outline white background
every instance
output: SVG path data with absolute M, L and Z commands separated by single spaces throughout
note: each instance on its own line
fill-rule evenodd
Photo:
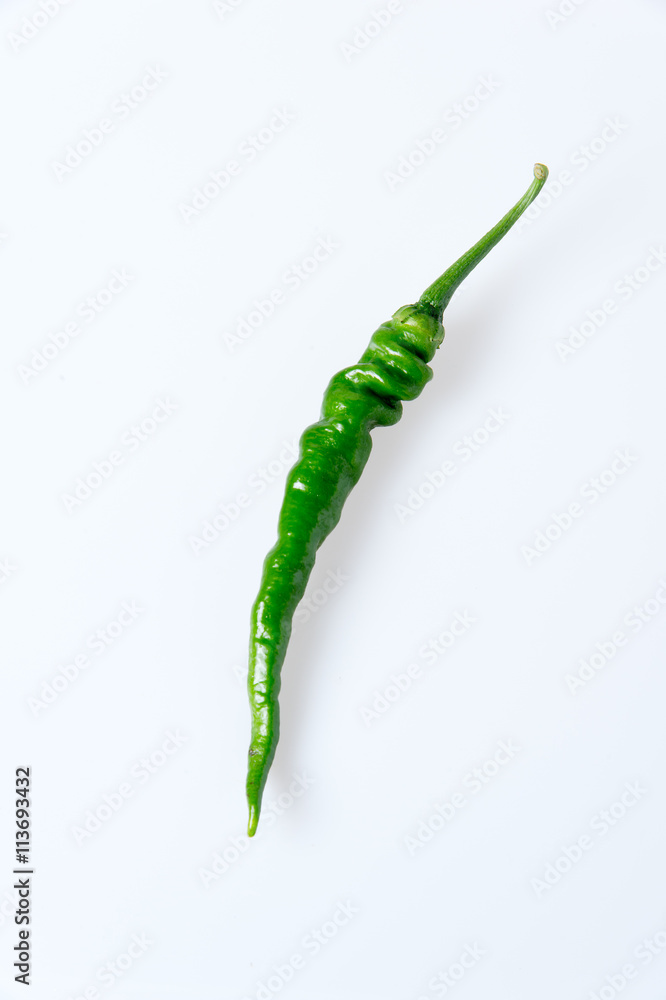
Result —
M 46 18 L 36 2 L 2 3 L 0 263 L 2 331 L 2 711 L 0 995 L 25 996 L 13 979 L 14 770 L 31 765 L 33 827 L 32 1000 L 92 997 L 201 1000 L 415 1000 L 453 994 L 461 1000 L 661 999 L 666 996 L 663 674 L 666 601 L 664 426 L 663 2 L 592 1 L 556 3 L 411 0 L 371 23 L 387 3 L 236 0 L 236 4 L 74 0 Z M 376 431 L 371 459 L 311 577 L 308 596 L 337 591 L 295 628 L 283 674 L 281 739 L 266 791 L 259 837 L 247 846 L 244 784 L 250 718 L 244 683 L 250 609 L 275 531 L 290 444 L 315 420 L 330 375 L 359 359 L 374 329 L 424 288 L 499 219 L 528 186 L 537 159 L 552 171 L 537 207 L 474 272 L 445 313 L 446 340 L 433 362 L 434 379 L 396 427 Z M 457 613 L 475 621 L 431 666 L 420 650 L 447 629 Z M 186 211 L 200 189 L 233 158 L 243 168 L 196 213 Z M 250 163 L 241 145 L 271 122 L 277 108 L 292 119 Z M 337 245 L 296 290 L 285 277 L 322 239 Z M 244 341 L 231 340 L 241 321 L 277 288 L 284 298 Z M 124 113 L 118 104 L 153 69 L 154 89 Z M 122 461 L 85 496 L 85 479 L 114 451 Z M 426 477 L 449 460 L 457 471 L 435 490 Z M 106 117 L 113 125 L 96 146 L 78 146 Z M 552 520 L 577 502 L 580 515 L 563 531 Z M 491 408 L 507 414 L 498 430 L 480 432 Z M 478 448 L 467 461 L 461 440 L 476 431 Z M 133 934 L 151 943 L 129 964 Z M 126 286 L 96 298 L 124 268 Z M 110 625 L 103 654 L 88 643 Z M 105 307 L 86 322 L 88 296 Z M 584 683 L 571 682 L 596 653 Z

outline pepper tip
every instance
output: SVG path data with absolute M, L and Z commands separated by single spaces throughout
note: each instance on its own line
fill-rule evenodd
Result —
M 251 804 L 249 808 L 248 833 L 248 837 L 254 837 L 257 828 L 259 817 L 259 811 L 255 805 Z

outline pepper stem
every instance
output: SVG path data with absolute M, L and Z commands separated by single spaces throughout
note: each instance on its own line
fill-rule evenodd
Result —
M 433 314 L 441 321 L 443 310 L 460 284 L 475 267 L 504 236 L 539 194 L 548 176 L 548 167 L 537 162 L 534 166 L 534 180 L 523 196 L 509 212 L 480 240 L 440 276 L 421 296 L 418 305 Z

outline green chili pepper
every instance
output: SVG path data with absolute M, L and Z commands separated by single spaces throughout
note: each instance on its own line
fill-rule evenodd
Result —
M 368 459 L 372 444 L 370 432 L 374 427 L 394 425 L 402 416 L 402 400 L 416 399 L 432 376 L 429 363 L 443 340 L 442 312 L 460 283 L 507 232 L 536 197 L 549 175 L 545 165 L 535 164 L 533 183 L 514 207 L 493 228 L 426 290 L 416 304 L 402 307 L 376 331 L 359 363 L 334 375 L 325 392 L 320 420 L 306 429 L 301 438 L 299 458 L 288 475 L 276 543 L 265 559 L 260 589 L 252 611 L 248 685 L 252 716 L 247 782 L 249 813 L 248 835 L 255 835 L 263 790 L 278 740 L 280 674 L 291 632 L 293 615 L 303 595 L 319 548 L 339 520 L 344 503 L 357 482 Z

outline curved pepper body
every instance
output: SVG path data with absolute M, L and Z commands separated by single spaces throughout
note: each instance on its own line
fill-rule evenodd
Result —
M 539 192 L 547 176 L 547 168 L 536 164 L 535 180 L 524 196 L 490 232 L 428 288 L 417 304 L 400 308 L 391 319 L 378 328 L 358 363 L 335 374 L 325 391 L 320 420 L 307 428 L 301 437 L 299 456 L 288 476 L 278 526 L 278 540 L 265 559 L 259 592 L 252 611 L 248 684 L 252 715 L 252 731 L 248 762 L 247 795 L 250 812 L 248 830 L 250 837 L 256 832 L 264 784 L 278 743 L 280 675 L 291 633 L 293 615 L 303 595 L 320 546 L 339 521 L 344 503 L 359 479 L 371 452 L 373 427 L 394 425 L 402 416 L 402 401 L 416 399 L 433 376 L 429 364 L 443 340 L 442 312 L 456 287 L 509 229 Z
M 324 395 L 320 420 L 303 431 L 298 459 L 288 475 L 278 528 L 278 540 L 265 559 L 259 594 L 252 611 L 251 628 L 250 670 L 253 719 L 247 788 L 250 798 L 259 798 L 278 742 L 280 673 L 291 633 L 293 615 L 304 594 L 318 549 L 339 521 L 344 503 L 361 475 L 372 449 L 371 429 L 395 424 L 402 416 L 402 401 L 416 398 L 433 375 L 428 364 L 444 336 L 443 326 L 432 313 L 418 306 L 403 307 L 377 330 L 359 363 L 334 375 Z

